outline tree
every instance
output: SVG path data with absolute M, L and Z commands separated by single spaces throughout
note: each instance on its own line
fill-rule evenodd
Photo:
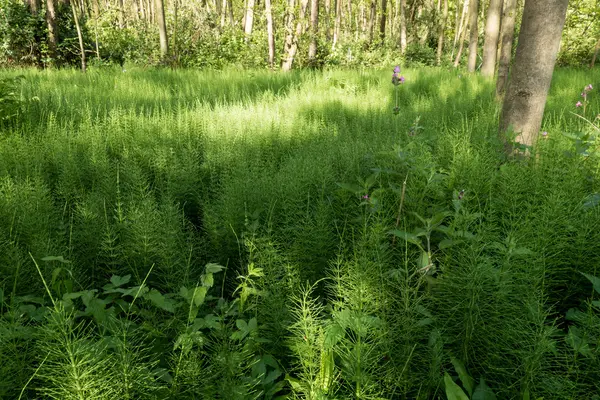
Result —
M 249 37 L 252 33 L 253 23 L 254 12 L 255 0 L 248 0 L 247 5 L 245 17 L 244 31 L 245 35 L 247 41 Z
M 287 71 L 291 70 L 295 56 L 297 51 L 299 38 L 302 33 L 303 29 L 303 21 L 305 17 L 308 5 L 308 0 L 301 0 L 300 14 L 298 20 L 296 24 L 295 32 L 292 32 L 291 41 L 287 53 L 287 57 L 284 61 L 282 65 L 282 70 Z M 293 7 L 290 11 L 293 13 Z M 294 1 L 290 0 L 290 4 Z M 293 14 L 291 19 L 293 20 Z
M 160 46 L 161 56 L 163 60 L 167 57 L 168 53 L 168 41 L 167 30 L 166 26 L 164 8 L 164 4 L 163 0 L 156 0 L 155 8 L 157 13 L 159 30 L 160 40 Z
M 269 60 L 268 60 L 270 68 L 273 69 L 274 63 L 275 49 L 275 45 L 273 23 L 271 0 L 265 0 L 265 9 L 267 24 L 267 31 L 269 54 Z
M 309 46 L 308 58 L 310 65 L 314 63 L 317 53 L 317 43 L 319 15 L 319 0 L 311 0 L 310 30 L 311 38 Z
M 514 36 L 516 15 L 516 6 L 517 0 L 505 0 L 503 10 L 501 34 L 501 44 L 498 68 L 498 76 L 496 84 L 496 95 L 499 97 L 503 96 L 508 76 L 509 69 L 512 56 L 512 48 Z
M 590 68 L 593 68 L 599 52 L 600 52 L 600 38 L 596 44 L 593 56 L 590 64 Z
M 477 62 L 478 35 L 478 6 L 479 0 L 470 0 L 469 11 L 469 25 L 470 35 L 469 44 L 468 65 L 467 67 L 469 72 L 474 72 L 476 68 Z
M 501 16 L 502 12 L 503 0 L 491 0 L 488 9 L 485 31 L 485 36 L 483 52 L 483 62 L 481 72 L 483 76 L 493 77 L 495 72 L 497 54 L 498 52 L 498 41 L 500 29 Z
M 550 86 L 555 63 L 560 43 L 562 30 L 565 22 L 568 0 L 526 0 L 515 59 L 503 104 L 499 130 L 501 137 L 505 142 L 507 151 L 512 151 L 507 135 L 511 132 L 516 133 L 516 141 L 529 146 L 533 145 L 538 135 L 541 124 L 547 96 Z
M 46 20 L 48 31 L 48 46 L 49 58 L 51 59 L 51 63 L 56 64 L 57 51 L 58 45 L 58 28 L 56 20 L 56 12 L 54 0 L 46 0 Z
M 82 31 L 80 25 L 79 19 L 79 15 L 75 6 L 74 2 L 71 2 L 71 8 L 76 27 L 79 43 L 81 56 L 81 68 L 82 72 L 86 73 L 86 61 L 85 50 Z
M 401 53 L 404 54 L 406 50 L 407 46 L 407 39 L 406 16 L 406 0 L 400 0 L 400 45 Z
M 448 0 L 444 0 L 444 4 L 442 17 L 439 22 L 438 41 L 437 52 L 436 56 L 437 56 L 436 62 L 438 66 L 441 64 L 441 59 L 443 51 L 444 33 L 446 26 L 448 15 Z

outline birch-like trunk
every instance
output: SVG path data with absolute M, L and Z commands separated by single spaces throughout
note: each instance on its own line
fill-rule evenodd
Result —
M 475 72 L 477 64 L 478 37 L 478 6 L 479 0 L 470 0 L 469 13 L 469 29 L 470 33 L 469 46 L 468 63 L 467 68 L 469 72 Z
M 496 64 L 496 59 L 498 52 L 498 41 L 500 32 L 501 16 L 502 12 L 503 0 L 491 0 L 488 9 L 485 31 L 485 38 L 483 52 L 483 62 L 481 72 L 483 76 L 492 77 L 494 76 Z

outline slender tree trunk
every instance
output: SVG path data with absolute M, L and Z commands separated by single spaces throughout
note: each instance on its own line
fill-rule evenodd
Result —
M 437 59 L 437 66 L 441 65 L 441 60 L 443 51 L 444 37 L 444 33 L 448 17 L 448 0 L 444 0 L 444 5 L 442 17 L 439 26 L 438 38 L 437 55 L 436 53 Z
M 381 7 L 381 14 L 379 32 L 379 37 L 382 43 L 383 43 L 385 39 L 386 22 L 387 16 L 388 18 L 387 11 L 387 0 L 382 0 Z
M 457 8 L 455 36 L 452 50 L 450 59 L 451 61 L 454 59 L 454 55 L 457 43 L 459 43 L 459 40 L 465 40 L 461 37 L 464 37 L 463 32 L 465 28 L 466 20 L 468 12 L 469 0 L 464 0 L 462 10 L 459 18 L 458 9 L 458 2 L 461 0 L 457 0 Z
M 293 42 L 293 34 L 295 14 L 295 0 L 288 0 L 286 20 L 285 21 L 286 38 L 285 39 L 283 53 L 286 57 L 288 56 Z M 282 59 L 281 67 L 282 69 L 287 59 Z
M 287 58 L 282 66 L 282 71 L 287 71 L 291 70 L 295 56 L 297 51 L 299 38 L 302 33 L 303 27 L 303 22 L 305 18 L 308 5 L 308 0 L 302 0 L 301 5 L 299 18 L 296 24 L 296 28 L 292 38 L 292 42 L 287 55 Z
M 319 15 L 319 0 L 311 0 L 310 30 L 311 39 L 310 41 L 308 55 L 309 63 L 313 65 L 317 54 L 317 43 Z
M 164 62 L 168 54 L 168 40 L 164 9 L 164 4 L 163 0 L 156 0 L 156 4 L 155 6 L 158 19 L 159 32 L 160 40 L 160 46 L 161 56 Z
M 123 0 L 119 0 L 118 4 L 119 6 L 118 20 L 119 22 L 119 28 L 121 28 L 121 29 L 125 27 L 125 15 L 124 4 Z
M 517 0 L 505 0 L 501 25 L 501 40 L 500 53 L 498 67 L 498 76 L 496 84 L 496 94 L 498 98 L 502 97 L 504 94 L 506 83 L 507 83 L 509 70 L 512 57 L 512 49 L 514 36 L 516 15 L 516 10 Z
M 336 49 L 335 48 L 339 39 L 340 33 L 341 22 L 342 0 L 335 0 L 335 17 L 334 28 L 332 45 L 332 49 Z
M 594 68 L 596 59 L 597 59 L 598 54 L 600 51 L 600 39 L 599 39 L 595 47 L 595 50 L 590 64 L 590 68 Z
M 324 4 L 325 6 L 325 34 L 326 42 L 329 42 L 331 39 L 331 0 L 325 0 Z
M 272 11 L 271 0 L 265 0 L 265 9 L 267 25 L 268 46 L 269 52 L 269 65 L 272 70 L 274 68 L 275 46 Z
M 374 28 L 376 16 L 376 0 L 371 0 L 370 3 L 370 11 L 368 23 L 368 44 L 371 45 L 373 41 L 374 33 Z
M 228 3 L 227 0 L 222 0 L 222 5 L 221 7 L 222 9 L 220 21 L 220 27 L 223 28 L 224 28 L 226 20 L 227 3 Z
M 454 61 L 454 67 L 456 68 L 459 66 L 462 55 L 463 50 L 464 48 L 464 44 L 466 39 L 466 35 L 468 30 L 467 28 L 466 19 L 459 40 L 459 46 L 458 51 L 456 57 Z
M 406 50 L 407 46 L 407 38 L 406 15 L 406 0 L 400 0 L 400 45 L 401 53 L 404 54 Z
M 478 6 L 479 0 L 471 0 L 469 11 L 469 19 L 470 17 L 469 28 L 470 33 L 469 46 L 468 65 L 467 67 L 469 72 L 475 72 L 477 64 L 478 37 Z
M 26 2 L 25 2 L 28 7 L 31 14 L 35 15 L 40 11 L 41 7 L 41 0 L 26 0 Z
M 51 64 L 56 65 L 58 64 L 57 59 L 58 32 L 58 28 L 56 22 L 56 13 L 54 0 L 46 0 L 46 20 L 48 31 L 48 45 L 49 57 L 51 61 Z
M 71 8 L 73 15 L 74 20 L 76 27 L 79 42 L 81 57 L 81 69 L 84 74 L 86 71 L 86 59 L 85 50 L 82 33 L 79 21 L 79 13 L 77 12 L 75 4 L 71 1 Z
M 483 76 L 492 77 L 494 76 L 496 64 L 496 59 L 498 52 L 498 41 L 500 30 L 502 8 L 504 0 L 491 0 L 488 8 L 487 19 L 485 29 L 485 38 L 483 52 L 483 62 L 481 72 Z
M 540 129 L 547 96 L 550 86 L 567 10 L 568 0 L 526 0 L 515 59 L 503 104 L 499 133 L 506 143 L 508 132 L 514 132 L 518 135 L 516 141 L 529 146 L 534 144 Z M 506 150 L 512 152 L 512 148 L 507 143 Z
M 247 4 L 245 22 L 245 27 L 244 29 L 246 40 L 247 41 L 252 33 L 254 12 L 255 0 L 247 0 Z

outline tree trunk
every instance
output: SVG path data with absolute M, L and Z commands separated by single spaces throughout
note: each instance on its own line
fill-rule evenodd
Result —
M 247 4 L 244 31 L 247 42 L 252 33 L 254 12 L 255 0 L 247 0 Z
M 381 15 L 379 31 L 379 37 L 382 43 L 384 42 L 385 38 L 386 20 L 388 16 L 387 15 L 387 0 L 382 0 L 381 11 Z
M 463 50 L 466 37 L 466 34 L 468 30 L 467 27 L 466 20 L 465 20 L 459 41 L 459 46 L 458 51 L 456 57 L 454 61 L 454 67 L 456 68 L 459 66 L 462 55 Z M 465 2 L 466 6 L 468 2 Z M 465 14 L 465 19 L 466 17 L 466 12 Z
M 309 63 L 313 65 L 317 54 L 317 43 L 319 15 L 319 0 L 311 0 L 310 30 L 311 39 L 310 41 L 308 55 Z
M 269 65 L 272 70 L 274 66 L 275 49 L 275 45 L 273 25 L 272 11 L 271 0 L 265 0 L 265 9 L 267 25 L 268 46 L 269 52 Z
M 164 9 L 164 4 L 163 0 L 156 0 L 155 8 L 158 19 L 159 32 L 160 38 L 160 43 L 161 59 L 165 60 L 168 54 L 168 40 Z
M 483 76 L 490 77 L 494 76 L 496 64 L 496 59 L 498 52 L 498 39 L 499 37 L 503 0 L 491 0 L 488 8 L 487 19 L 485 29 L 485 38 L 483 52 L 483 62 L 481 71 Z
M 407 46 L 407 38 L 406 15 L 406 0 L 400 0 L 400 45 L 401 53 L 404 54 L 406 50 Z
M 514 132 L 518 135 L 516 141 L 529 146 L 533 145 L 538 135 L 541 124 L 547 96 L 550 86 L 567 10 L 568 0 L 526 0 L 515 59 L 503 104 L 499 133 L 506 144 L 508 132 Z M 506 151 L 512 152 L 511 144 L 507 142 Z
M 282 66 L 282 71 L 287 71 L 291 70 L 295 56 L 297 51 L 299 38 L 302 33 L 303 27 L 303 21 L 305 17 L 308 5 L 308 0 L 302 0 L 301 5 L 299 18 L 296 24 L 296 28 L 293 34 L 291 45 L 288 52 L 287 57 Z
M 373 41 L 374 33 L 374 28 L 376 16 L 376 0 L 371 0 L 370 5 L 370 10 L 368 26 L 368 44 L 371 45 Z
M 465 29 L 465 22 L 467 17 L 469 2 L 469 0 L 464 0 L 462 10 L 462 12 L 459 17 L 458 8 L 457 9 L 456 20 L 455 36 L 452 50 L 450 60 L 452 61 L 454 58 L 454 54 L 456 47 L 457 43 L 459 43 L 459 40 L 463 40 L 464 36 L 463 33 Z M 458 2 L 461 0 L 457 0 L 457 7 L 458 7 Z
M 444 0 L 444 5 L 442 17 L 439 26 L 438 38 L 437 55 L 437 66 L 441 65 L 441 60 L 443 51 L 444 37 L 444 33 L 446 26 L 448 15 L 448 0 Z
M 74 20 L 76 27 L 79 42 L 81 57 L 81 69 L 84 74 L 86 71 L 86 59 L 85 50 L 82 33 L 79 21 L 79 15 L 73 2 L 71 2 L 71 8 L 73 15 Z
M 295 7 L 295 0 L 288 0 L 286 20 L 285 21 L 286 38 L 285 38 L 283 54 L 287 57 L 292 46 L 293 40 L 293 34 L 295 14 L 294 15 Z M 282 69 L 287 59 L 286 60 L 282 60 L 281 65 Z
M 48 30 L 48 48 L 50 63 L 56 66 L 57 62 L 58 29 L 56 21 L 56 12 L 55 7 L 54 0 L 46 0 L 46 19 Z
M 505 0 L 501 25 L 501 40 L 500 53 L 498 67 L 498 76 L 496 84 L 496 94 L 498 98 L 502 97 L 504 94 L 506 83 L 507 83 L 509 70 L 512 57 L 512 49 L 514 37 L 517 0 Z
M 25 2 L 28 7 L 31 14 L 35 15 L 40 11 L 41 7 L 41 0 L 26 0 L 26 2 Z
M 332 45 L 332 49 L 335 49 L 336 46 L 340 36 L 341 18 L 342 7 L 341 5 L 342 1 L 340 0 L 335 0 L 335 17 L 334 28 Z
M 591 59 L 590 68 L 594 68 L 596 59 L 597 59 L 598 54 L 600 51 L 600 39 L 599 39 L 596 45 L 592 60 Z
M 469 28 L 470 33 L 469 46 L 468 65 L 467 67 L 469 72 L 475 72 L 477 64 L 478 35 L 478 6 L 479 0 L 469 0 L 471 1 L 469 9 L 469 19 L 470 17 Z

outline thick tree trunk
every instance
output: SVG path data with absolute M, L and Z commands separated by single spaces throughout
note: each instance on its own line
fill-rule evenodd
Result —
M 275 44 L 273 22 L 271 0 L 265 0 L 265 9 L 267 25 L 268 46 L 269 52 L 269 60 L 268 60 L 270 68 L 273 69 L 274 65 L 275 49 Z
M 247 0 L 246 16 L 245 17 L 244 31 L 246 38 L 246 42 L 252 33 L 254 12 L 255 0 Z
M 491 0 L 488 8 L 487 19 L 485 29 L 485 38 L 483 52 L 483 62 L 481 72 L 483 76 L 492 77 L 494 76 L 496 64 L 496 59 L 498 52 L 498 39 L 499 37 L 503 0 Z
M 380 25 L 379 28 L 379 39 L 380 39 L 382 43 L 385 39 L 386 21 L 388 16 L 387 15 L 387 0 L 382 0 Z
M 404 54 L 406 50 L 407 46 L 407 38 L 406 15 L 406 0 L 400 0 L 400 45 L 401 53 Z
M 79 21 L 79 13 L 77 12 L 75 4 L 71 1 L 71 8 L 73 15 L 74 20 L 76 27 L 79 42 L 81 57 L 81 69 L 84 74 L 86 71 L 86 59 L 85 50 L 82 33 Z
M 311 0 L 310 30 L 311 39 L 310 41 L 308 55 L 309 63 L 312 64 L 314 63 L 317 53 L 317 43 L 319 15 L 319 0 Z
M 56 21 L 56 13 L 54 0 L 46 0 L 46 20 L 48 31 L 48 48 L 49 56 L 51 64 L 57 65 L 57 58 L 58 36 L 58 29 Z
M 498 69 L 498 76 L 496 84 L 496 94 L 499 98 L 503 96 L 508 78 L 509 69 L 512 57 L 512 49 L 515 29 L 516 13 L 517 0 L 505 0 L 504 4 L 501 28 L 501 42 Z
M 163 60 L 167 58 L 168 52 L 168 40 L 164 9 L 164 4 L 163 0 L 156 0 L 155 9 L 156 7 L 156 12 L 158 19 L 159 32 L 160 40 L 160 46 L 161 56 Z
M 566 15 L 568 0 L 526 0 L 515 59 L 503 104 L 499 131 L 502 139 L 506 142 L 508 133 L 513 132 L 517 133 L 516 141 L 526 145 L 533 145 L 538 135 L 541 124 L 546 101 L 551 82 Z M 506 150 L 512 153 L 512 148 L 507 143 Z
M 596 45 L 592 60 L 591 59 L 590 68 L 594 68 L 596 59 L 597 59 L 598 54 L 600 51 L 600 39 L 599 39 Z
M 448 0 L 444 0 L 444 5 L 442 17 L 439 24 L 438 38 L 437 55 L 436 53 L 437 59 L 437 66 L 441 65 L 441 60 L 443 51 L 444 37 L 444 33 L 446 26 L 448 15 Z
M 470 33 L 469 46 L 468 63 L 467 68 L 469 72 L 475 72 L 477 64 L 478 35 L 478 6 L 479 0 L 470 0 L 469 13 L 469 29 Z

